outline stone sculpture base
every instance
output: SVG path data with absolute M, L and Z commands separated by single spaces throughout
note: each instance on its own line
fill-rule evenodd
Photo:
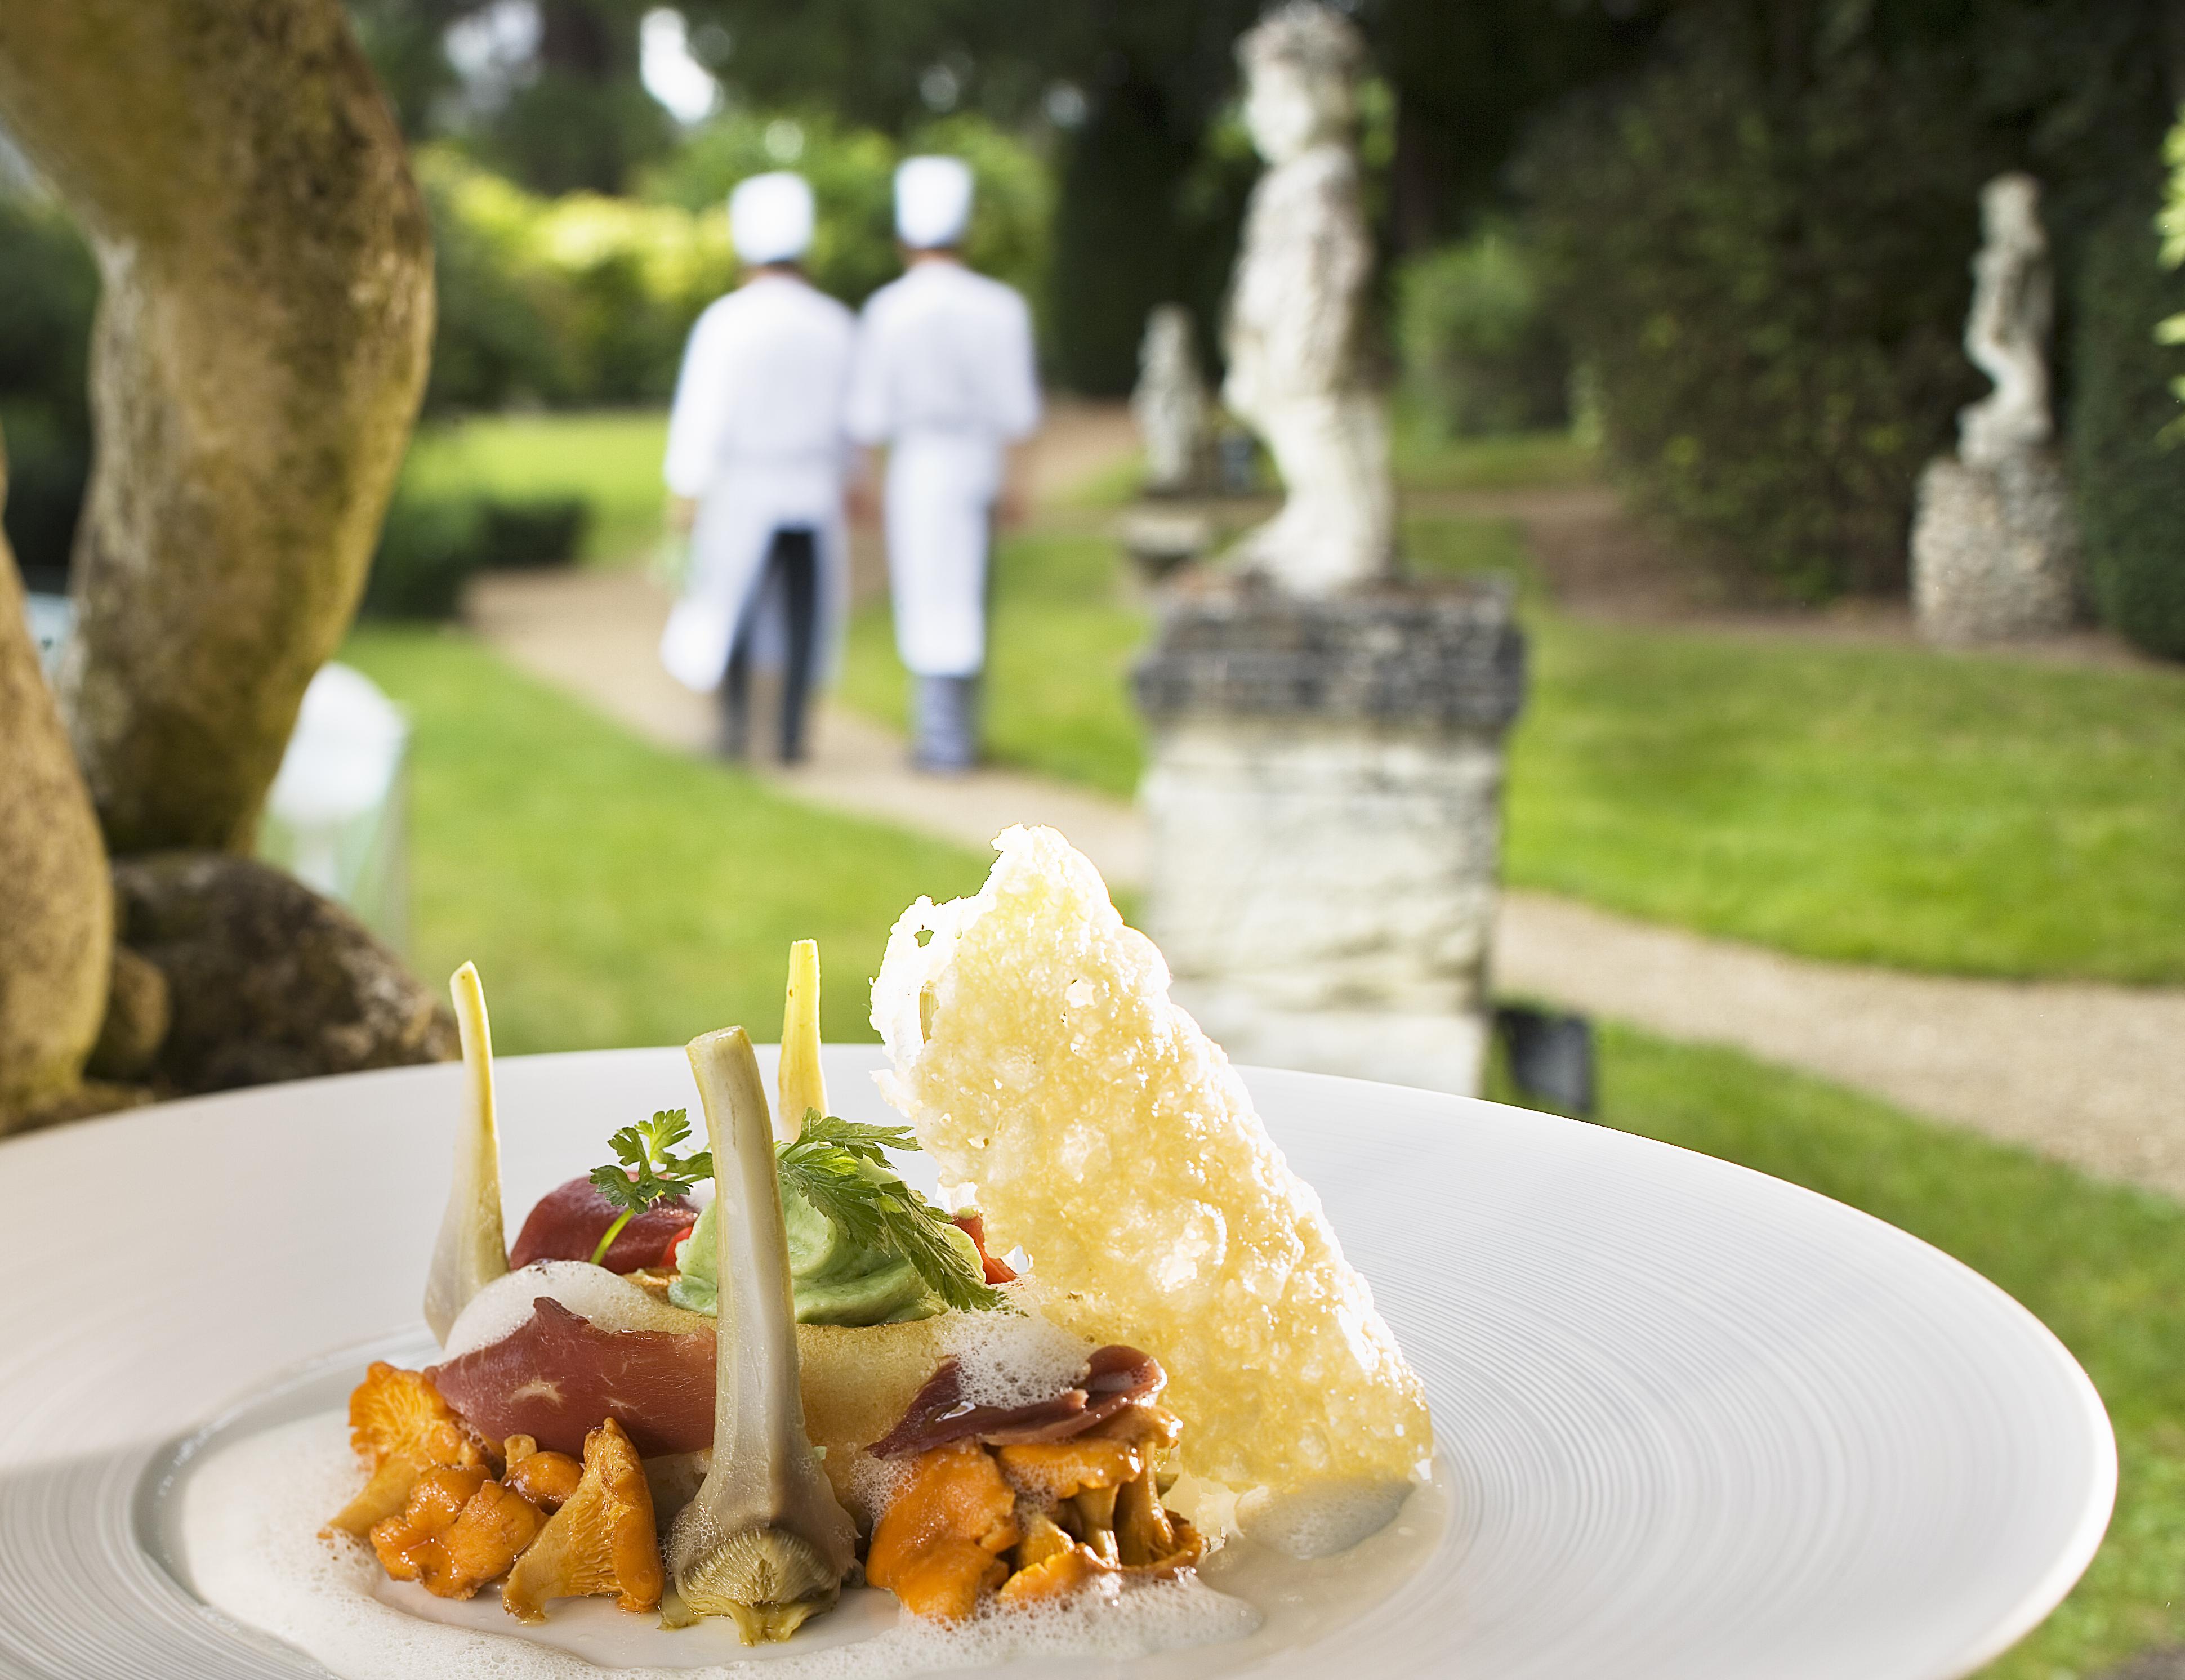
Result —
M 1467 1094 L 1477 1091 L 1488 1035 L 1487 966 L 1497 883 L 1503 736 L 1522 700 L 1524 653 L 1506 589 L 1481 584 L 1381 588 L 1366 594 L 1306 602 L 1226 579 L 1201 584 L 1170 603 L 1159 641 L 1137 672 L 1138 701 L 1153 724 L 1153 755 L 1143 791 L 1152 839 L 1144 921 L 1170 962 L 1178 999 L 1236 1060 L 1366 1077 Z
M 1941 645 L 1963 645 L 2042 638 L 2067 631 L 2079 616 L 2079 545 L 2068 482 L 2057 458 L 2046 450 L 2026 450 L 1992 463 L 1970 464 L 1949 455 L 1932 461 L 1921 477 L 1912 540 L 1912 589 L 1916 620 L 1922 637 Z

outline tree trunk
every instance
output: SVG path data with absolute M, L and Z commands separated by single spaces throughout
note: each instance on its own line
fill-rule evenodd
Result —
M 247 848 L 306 684 L 348 627 L 423 384 L 432 323 L 429 228 L 397 131 L 337 0 L 72 0 L 0 7 L 0 115 L 92 234 L 104 278 L 92 375 L 98 457 L 74 561 L 79 636 L 62 687 L 76 754 L 110 847 L 117 855 L 166 847 Z
M 99 1030 L 104 1009 L 113 928 L 113 901 L 98 828 L 53 695 L 44 680 L 25 619 L 22 589 L 12 552 L 0 533 L 0 1134 L 73 1089 Z M 0 502 L 5 501 L 5 458 L 0 452 Z

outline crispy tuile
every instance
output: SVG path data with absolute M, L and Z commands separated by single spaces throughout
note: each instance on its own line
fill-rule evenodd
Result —
M 1019 1543 L 1015 1498 L 985 1447 L 964 1440 L 921 1454 L 875 1527 L 867 1561 L 867 1578 L 873 1585 L 893 1591 L 914 1615 L 947 1621 L 961 1620 L 973 1613 L 983 1592 L 1001 1585 L 1009 1571 L 1000 1554 Z
M 372 1472 L 366 1487 L 330 1521 L 332 1528 L 362 1538 L 377 1522 L 401 1512 L 420 1474 L 433 1467 L 487 1468 L 489 1450 L 446 1404 L 426 1376 L 377 1361 L 369 1367 L 365 1379 L 351 1393 L 349 1410 L 352 1445 Z
M 490 1032 L 481 982 L 474 965 L 467 962 L 452 976 L 450 983 L 463 1055 L 465 1103 L 458 1127 L 449 1197 L 430 1265 L 422 1312 L 436 1339 L 444 1344 L 450 1327 L 480 1288 L 508 1273 L 508 1253 L 504 1229 Z
M 856 1527 L 833 1493 L 806 1432 L 786 1244 L 768 1102 L 748 1036 L 740 1028 L 701 1036 L 687 1047 L 707 1119 L 716 1181 L 716 1275 L 724 1280 L 716 1357 L 716 1416 L 711 1466 L 697 1494 L 674 1521 L 668 1549 L 676 1592 L 666 1618 L 678 1625 L 710 1615 L 729 1615 L 746 1644 L 785 1639 L 808 1618 L 832 1607 L 855 1560 Z
M 638 1614 L 657 1609 L 665 1583 L 648 1481 L 634 1447 L 618 1424 L 609 1418 L 587 1436 L 581 1477 L 514 1568 L 502 1593 L 504 1606 L 522 1621 L 540 1621 L 551 1599 L 614 1594 L 618 1607 Z M 541 1454 L 513 1463 L 511 1478 L 541 1458 L 562 1456 Z
M 873 1019 L 893 1063 L 880 1085 L 939 1166 L 943 1186 L 975 1193 L 995 1247 L 1021 1244 L 1036 1255 L 1046 1314 L 1096 1344 L 1124 1338 L 1159 1348 L 1172 1381 L 1163 1399 L 1184 1421 L 1181 1468 L 1233 1489 L 1256 1491 L 1277 1544 L 1311 1543 L 1280 1522 L 1284 1510 L 1344 1501 L 1372 1523 L 1391 1514 L 1433 1449 L 1426 1398 L 1359 1274 L 1346 1262 L 1317 1198 L 1282 1160 L 1227 1059 L 1169 995 L 1169 973 L 1152 941 L 1123 924 L 1092 865 L 1051 829 L 1013 828 L 996 840 L 1000 857 L 980 894 L 940 907 L 920 900 L 897 922 L 873 992 Z

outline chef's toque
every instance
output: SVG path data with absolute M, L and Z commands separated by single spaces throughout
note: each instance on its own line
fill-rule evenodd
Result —
M 752 265 L 792 262 L 802 257 L 810 246 L 815 223 L 812 190 L 802 176 L 791 171 L 776 171 L 750 177 L 738 184 L 729 198 L 731 237 L 738 257 Z
M 894 179 L 897 234 L 902 243 L 916 250 L 957 245 L 963 240 L 968 226 L 973 199 L 973 177 L 970 169 L 961 159 L 936 154 L 908 158 L 898 167 Z

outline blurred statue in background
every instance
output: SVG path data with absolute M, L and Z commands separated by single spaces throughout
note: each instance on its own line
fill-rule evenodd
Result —
M 1386 426 L 1378 394 L 1367 385 L 1358 346 L 1372 252 L 1364 220 L 1355 137 L 1356 83 L 1365 59 L 1363 38 L 1348 19 L 1311 0 L 1294 0 L 1270 14 L 1238 42 L 1238 55 L 1247 84 L 1244 118 L 1255 147 L 1270 166 L 1250 198 L 1227 327 L 1227 405 L 1266 438 L 1288 493 L 1281 514 L 1243 539 L 1233 557 L 1300 595 L 1322 595 L 1392 572 L 1394 500 Z
M 1975 294 L 1964 334 L 1966 354 L 1996 385 L 1989 396 L 1960 411 L 1959 459 L 1969 464 L 1992 464 L 2048 442 L 2052 433 L 2046 349 L 2054 315 L 2053 283 L 2046 236 L 2039 220 L 2039 184 L 2028 175 L 2012 172 L 1991 180 L 1982 194 L 1984 244 L 1974 260 Z
M 2036 180 L 2020 172 L 1991 180 L 1982 193 L 1983 244 L 1973 264 L 1975 293 L 1964 339 L 1969 358 L 1995 382 L 1992 393 L 1960 411 L 1959 450 L 1931 463 L 1921 478 L 1912 540 L 1912 594 L 1919 627 L 1927 639 L 1951 645 L 2056 635 L 2070 628 L 2079 610 L 2079 544 L 2068 483 L 2053 447 L 2047 349 L 2053 319 L 2053 283 Z
M 1199 488 L 1206 441 L 1209 398 L 1197 364 L 1190 312 L 1178 304 L 1157 305 L 1149 314 L 1139 356 L 1140 375 L 1130 404 L 1145 457 L 1145 490 L 1153 494 L 1180 494 Z

